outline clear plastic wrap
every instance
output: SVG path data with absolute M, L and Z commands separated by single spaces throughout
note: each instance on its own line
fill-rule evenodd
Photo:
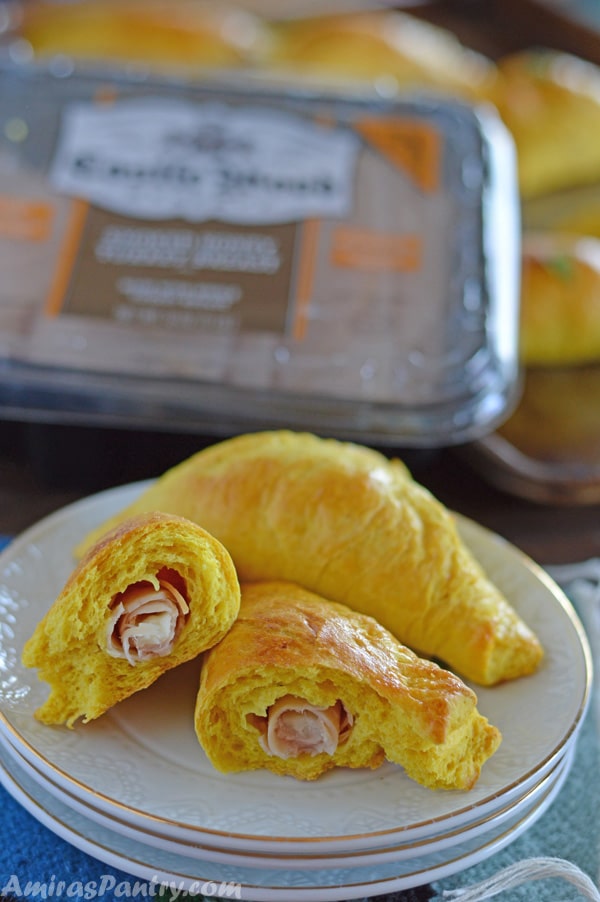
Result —
M 42 410 L 49 419 L 219 431 L 281 425 L 387 443 L 427 446 L 452 443 L 489 432 L 515 402 L 518 386 L 519 224 L 514 152 L 511 140 L 494 113 L 431 95 L 383 98 L 367 91 L 355 95 L 278 87 L 273 81 L 222 76 L 199 82 L 78 70 L 55 59 L 51 64 L 5 65 L 0 72 L 0 407 L 7 414 L 27 417 Z

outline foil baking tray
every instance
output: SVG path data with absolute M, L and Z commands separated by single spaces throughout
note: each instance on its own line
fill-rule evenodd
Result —
M 67 60 L 55 59 L 48 64 L 8 63 L 0 67 L 0 412 L 4 417 L 202 432 L 224 432 L 284 426 L 385 444 L 432 447 L 466 441 L 488 433 L 506 418 L 518 398 L 519 210 L 513 142 L 494 112 L 432 95 L 383 97 L 371 92 L 282 88 L 274 81 L 220 73 L 195 83 L 135 73 L 79 70 Z

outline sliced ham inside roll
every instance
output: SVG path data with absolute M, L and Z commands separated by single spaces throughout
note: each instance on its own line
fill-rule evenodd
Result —
M 43 723 L 71 725 L 81 717 L 85 722 L 98 717 L 118 702 L 153 683 L 164 672 L 199 655 L 222 638 L 238 615 L 241 592 L 233 562 L 223 545 L 201 527 L 181 517 L 157 512 L 150 512 L 129 519 L 101 537 L 81 561 L 23 649 L 22 660 L 26 666 L 37 668 L 39 677 L 51 686 L 48 698 L 35 714 Z
M 283 758 L 291 758 L 303 754 L 317 755 L 323 752 L 333 756 L 338 746 L 347 736 L 352 723 L 352 716 L 348 714 L 340 701 L 326 707 L 311 704 L 304 699 L 286 695 L 269 707 L 264 718 L 256 717 L 254 722 L 260 731 L 260 745 L 267 754 Z
M 130 586 L 113 601 L 113 613 L 108 623 L 107 632 L 107 651 L 112 656 L 125 658 L 134 666 L 136 662 L 169 655 L 172 650 L 175 640 L 182 628 L 189 613 L 189 607 L 182 593 L 165 579 L 157 579 L 158 587 L 144 581 Z
M 375 768 L 387 760 L 403 767 L 407 775 L 426 787 L 445 789 L 469 789 L 474 785 L 486 760 L 494 753 L 501 740 L 500 732 L 478 711 L 476 694 L 455 675 L 409 650 L 375 620 L 290 583 L 280 582 L 242 584 L 241 612 L 227 635 L 204 656 L 195 712 L 195 727 L 199 742 L 215 768 L 223 772 L 263 769 L 305 780 L 314 780 L 334 767 Z

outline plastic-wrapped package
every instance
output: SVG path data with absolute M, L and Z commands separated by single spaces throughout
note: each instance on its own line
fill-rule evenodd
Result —
M 62 68 L 54 64 L 7 65 L 0 72 L 0 258 L 2 262 L 0 403 L 14 409 L 42 408 L 57 419 L 80 413 L 89 418 L 198 429 L 281 424 L 379 441 L 420 445 L 445 444 L 483 433 L 504 417 L 517 392 L 518 212 L 513 144 L 494 114 L 435 96 L 384 98 L 372 94 L 282 89 L 271 81 L 218 78 L 196 82 Z

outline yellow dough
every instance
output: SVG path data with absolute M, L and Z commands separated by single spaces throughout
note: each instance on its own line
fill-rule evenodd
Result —
M 376 768 L 386 759 L 403 767 L 410 778 L 429 788 L 470 789 L 478 779 L 482 765 L 500 744 L 501 734 L 478 712 L 476 694 L 452 673 L 416 656 L 373 619 L 326 600 L 295 585 L 278 582 L 243 584 L 240 614 L 231 630 L 204 658 L 195 714 L 196 736 L 214 766 L 222 772 L 262 769 L 311 781 L 333 767 Z
M 471 99 L 482 98 L 497 74 L 494 63 L 486 57 L 467 48 L 448 30 L 397 11 L 329 15 L 281 22 L 272 26 L 272 41 L 266 43 L 261 58 L 264 67 L 287 71 L 301 77 L 305 76 L 374 81 L 385 79 L 402 88 L 427 88 Z
M 521 308 L 521 358 L 528 366 L 544 366 L 567 365 L 600 361 L 600 239 L 547 234 L 526 237 L 523 250 Z
M 35 715 L 44 723 L 72 725 L 81 716 L 86 722 L 99 716 L 116 703 L 153 683 L 162 673 L 198 655 L 222 638 L 239 612 L 240 588 L 231 558 L 220 543 L 199 526 L 180 517 L 154 512 L 128 520 L 99 540 L 80 561 L 62 591 L 23 648 L 22 660 L 26 666 L 38 668 L 40 678 L 50 684 L 51 694 Z
M 522 197 L 529 198 L 575 185 L 594 183 L 600 176 L 600 69 L 593 64 L 566 53 L 547 49 L 521 51 L 501 59 L 498 64 L 498 76 L 488 95 L 515 139 L 519 164 L 519 178 Z
M 543 654 L 539 641 L 489 579 L 460 538 L 451 513 L 411 476 L 404 464 L 361 445 L 283 430 L 242 435 L 210 446 L 168 471 L 110 523 L 145 509 L 165 509 L 204 524 L 230 551 L 241 581 L 288 580 L 375 618 L 406 645 L 427 656 L 438 657 L 461 676 L 488 685 L 534 672 Z M 98 536 L 94 532 L 79 549 Z
M 99 60 L 115 64 L 140 63 L 162 71 L 174 69 L 194 73 L 206 67 L 239 67 L 247 64 L 263 30 L 257 17 L 214 4 L 209 8 L 192 0 L 179 0 L 175 3 L 164 0 L 83 0 L 66 4 L 33 0 L 23 6 L 23 20 L 19 33 L 31 46 L 36 57 L 42 58 L 65 54 L 82 61 Z

